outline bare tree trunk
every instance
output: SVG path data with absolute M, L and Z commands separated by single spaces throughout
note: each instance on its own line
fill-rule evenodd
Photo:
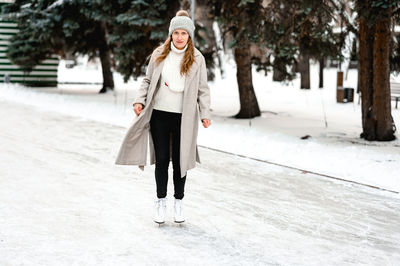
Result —
M 390 9 L 387 10 L 388 17 L 378 19 L 375 25 L 375 38 L 373 54 L 374 60 L 374 64 L 373 68 L 374 74 L 373 84 L 374 90 L 373 108 L 374 112 L 374 117 L 376 117 L 376 136 L 377 140 L 386 141 L 395 139 L 393 128 L 393 123 L 391 113 L 390 80 L 389 82 L 390 74 L 389 56 L 390 34 Z
M 274 62 L 273 65 L 273 81 L 284 81 L 285 79 L 284 71 L 286 66 L 285 66 L 284 62 L 282 62 L 279 58 L 275 56 Z
M 310 89 L 310 70 L 309 57 L 308 55 L 300 54 L 299 58 L 299 62 L 298 67 L 301 77 L 301 89 Z
M 360 54 L 359 58 L 360 70 L 359 74 L 360 76 L 360 88 L 362 99 L 361 105 L 362 111 L 362 123 L 363 131 L 361 137 L 367 140 L 375 140 L 376 137 L 375 132 L 375 119 L 373 116 L 373 54 L 374 30 L 373 26 L 369 26 L 366 21 L 361 17 L 359 22 L 360 28 Z
M 240 100 L 240 109 L 239 113 L 234 117 L 239 118 L 251 118 L 256 117 L 261 115 L 259 107 L 252 83 L 251 61 L 251 57 L 248 44 L 243 47 L 237 47 L 234 52 L 236 64 L 237 64 L 237 78 L 239 90 Z
M 323 57 L 319 59 L 319 88 L 323 88 L 324 86 L 323 87 L 324 81 L 324 73 L 323 75 L 324 65 L 325 61 Z
M 103 82 L 103 86 L 101 90 L 100 89 L 100 93 L 103 93 L 107 91 L 107 89 L 114 89 L 114 85 L 113 76 L 111 69 L 111 54 L 110 49 L 107 43 L 106 34 L 106 27 L 105 22 L 101 22 L 101 33 L 100 35 L 102 39 L 100 40 L 99 51 L 99 55 L 102 67 Z

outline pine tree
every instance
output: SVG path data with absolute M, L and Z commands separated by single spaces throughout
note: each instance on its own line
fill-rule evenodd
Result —
M 340 57 L 340 49 L 343 39 L 333 33 L 333 27 L 330 22 L 334 19 L 334 12 L 340 9 L 340 5 L 336 1 L 326 0 L 308 0 L 304 1 L 296 0 L 284 0 L 280 1 L 273 1 L 265 8 L 266 16 L 266 26 L 264 29 L 264 39 L 267 43 L 267 47 L 271 50 L 274 56 L 273 69 L 273 81 L 280 81 L 291 80 L 296 77 L 295 72 L 301 72 L 301 88 L 310 88 L 309 60 L 311 58 L 319 60 L 329 56 L 335 58 Z
M 15 35 L 10 39 L 10 43 L 7 54 L 11 61 L 15 64 L 20 66 L 25 71 L 29 72 L 42 61 L 55 52 L 50 43 L 45 36 L 41 35 L 41 31 L 39 29 L 48 25 L 48 21 L 39 20 L 35 26 L 28 23 L 28 18 L 35 20 L 41 16 L 32 6 L 33 5 L 38 4 L 32 1 L 22 0 L 17 0 L 11 5 L 7 5 L 3 6 L 2 15 L 6 20 L 16 21 L 19 25 L 19 33 Z
M 333 0 L 292 0 L 272 1 L 242 0 L 232 1 L 208 0 L 213 6 L 213 11 L 226 36 L 230 35 L 233 40 L 231 46 L 234 50 L 235 59 L 237 64 L 237 74 L 241 106 L 241 110 L 235 117 L 253 117 L 259 115 L 259 108 L 252 84 L 251 77 L 251 64 L 255 63 L 258 70 L 263 70 L 267 73 L 271 65 L 274 71 L 273 80 L 278 81 L 292 80 L 296 75 L 293 69 L 301 70 L 302 88 L 309 88 L 309 58 L 319 59 L 327 56 L 338 57 L 340 53 L 340 40 L 332 32 L 332 26 L 329 22 L 333 19 L 333 11 L 338 9 L 338 4 Z M 248 52 L 251 44 L 256 45 L 260 51 L 269 49 L 269 55 L 265 54 L 265 58 L 258 58 Z M 271 54 L 274 59 L 272 63 L 270 62 Z
M 223 30 L 224 34 L 231 34 L 233 40 L 229 47 L 234 49 L 234 55 L 237 66 L 237 78 L 240 100 L 240 112 L 234 117 L 239 118 L 251 118 L 260 116 L 260 110 L 253 86 L 251 68 L 252 64 L 251 55 L 249 49 L 251 43 L 261 43 L 261 33 L 263 28 L 264 18 L 262 4 L 263 0 L 238 0 L 230 1 L 210 0 L 209 2 L 213 7 L 212 11 Z
M 88 55 L 90 59 L 98 56 L 101 62 L 103 75 L 103 87 L 100 92 L 115 88 L 111 70 L 113 65 L 116 65 L 116 70 L 123 74 L 125 82 L 132 76 L 136 78 L 145 72 L 144 66 L 151 52 L 167 38 L 169 22 L 179 7 L 177 1 L 165 0 L 146 1 L 142 0 L 121 0 L 117 1 L 95 0 L 91 1 L 81 0 L 18 0 L 3 9 L 3 14 L 14 17 L 19 26 L 21 33 L 11 40 L 11 44 L 9 56 L 13 62 L 28 70 L 41 62 L 49 53 L 66 54 L 66 53 Z M 25 40 L 30 40 L 23 46 L 19 45 Z
M 99 56 L 101 60 L 103 75 L 103 84 L 102 93 L 108 88 L 113 90 L 114 86 L 111 69 L 110 49 L 108 46 L 106 38 L 106 24 L 100 20 L 93 19 L 95 12 L 94 2 L 86 1 L 51 1 L 43 0 L 23 1 L 19 0 L 9 5 L 3 12 L 15 18 L 21 33 L 11 39 L 8 56 L 15 63 L 28 70 L 45 59 L 47 55 L 52 53 L 63 54 L 70 52 L 73 54 L 86 54 L 91 58 Z M 31 40 L 22 47 L 20 43 L 25 39 Z
M 110 18 L 111 24 L 111 28 L 109 36 L 109 41 L 113 48 L 115 59 L 117 63 L 116 70 L 124 75 L 124 80 L 127 81 L 131 75 L 136 78 L 144 73 L 144 68 L 149 56 L 154 49 L 165 41 L 168 36 L 168 30 L 170 19 L 175 16 L 176 11 L 179 9 L 179 2 L 170 0 L 155 0 L 151 1 L 135 0 L 121 0 L 117 2 L 123 7 L 113 19 Z
M 389 141 L 395 139 L 394 133 L 396 128 L 391 113 L 390 82 L 390 65 L 389 60 L 390 34 L 392 10 L 398 10 L 400 5 L 400 0 L 355 0 L 356 6 L 359 15 L 360 43 L 360 69 L 359 73 L 360 77 L 360 88 L 362 95 L 362 122 L 363 130 L 361 137 L 367 140 Z

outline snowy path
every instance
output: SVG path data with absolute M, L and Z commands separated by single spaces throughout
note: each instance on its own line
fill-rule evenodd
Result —
M 0 109 L 0 265 L 361 265 L 400 265 L 400 200 L 398 195 L 349 184 L 204 149 L 200 149 L 202 164 L 189 172 L 186 187 L 185 206 L 187 221 L 182 227 L 172 223 L 172 179 L 169 183 L 168 222 L 160 228 L 152 220 L 155 185 L 152 165 L 142 172 L 136 167 L 114 165 L 115 156 L 126 129 L 108 124 L 40 111 L 32 107 L 1 101 Z

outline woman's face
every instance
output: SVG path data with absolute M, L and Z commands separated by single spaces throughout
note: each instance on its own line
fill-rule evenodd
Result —
M 172 32 L 172 38 L 174 46 L 178 49 L 183 49 L 186 45 L 188 41 L 189 37 L 189 35 L 187 31 L 182 29 L 178 29 Z

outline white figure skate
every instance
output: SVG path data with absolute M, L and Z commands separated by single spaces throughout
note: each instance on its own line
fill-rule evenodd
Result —
M 163 224 L 165 221 L 166 206 L 167 198 L 159 198 L 155 200 L 155 212 L 154 221 L 159 224 Z
M 174 219 L 175 223 L 183 223 L 185 220 L 183 212 L 183 203 L 181 199 L 175 199 L 174 210 Z

